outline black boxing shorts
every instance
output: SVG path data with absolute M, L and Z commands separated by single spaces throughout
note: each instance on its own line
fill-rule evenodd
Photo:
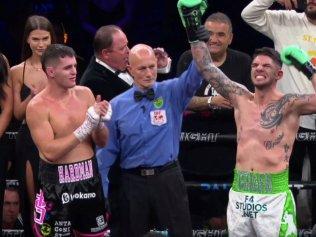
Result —
M 40 169 L 39 173 L 40 185 L 39 191 L 36 195 L 34 211 L 34 230 L 35 236 L 73 236 L 75 232 L 81 236 L 104 236 L 107 228 L 107 214 L 100 176 L 99 176 L 96 157 L 88 160 L 67 164 L 49 164 L 42 160 L 40 162 Z

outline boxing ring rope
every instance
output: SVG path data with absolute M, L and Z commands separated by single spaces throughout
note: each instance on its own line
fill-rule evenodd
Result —
M 216 229 L 208 230 L 196 229 L 192 231 L 193 237 L 230 237 L 228 236 L 228 232 L 225 228 L 225 230 L 214 230 Z M 302 229 L 298 230 L 297 236 L 300 237 L 316 237 L 316 224 L 313 229 Z M 150 231 L 155 233 L 159 233 L 163 236 L 168 236 L 168 232 L 166 231 Z
M 213 143 L 217 143 L 226 142 L 230 143 L 232 142 L 236 142 L 236 135 L 234 134 L 224 134 L 208 132 L 181 132 L 180 141 L 182 142 L 186 142 Z M 301 142 L 307 142 L 316 143 L 316 132 L 300 132 L 296 134 L 296 141 Z
M 230 134 L 225 134 L 206 132 L 181 132 L 180 142 L 205 143 L 229 143 L 236 142 L 236 135 Z M 217 183 L 209 183 L 205 182 L 201 183 L 197 182 L 185 182 L 187 188 L 198 188 L 202 190 L 208 191 L 212 191 L 229 190 L 232 184 L 223 182 Z M 192 233 L 193 233 L 193 237 L 228 237 L 228 232 L 226 229 L 222 230 L 210 229 L 194 229 Z M 299 182 L 295 181 L 289 183 L 289 188 L 298 190 L 305 189 L 316 189 L 316 181 L 309 182 L 305 181 Z M 301 142 L 307 142 L 316 143 L 316 132 L 301 132 L 296 134 L 296 141 Z M 298 229 L 298 237 L 316 237 L 316 225 L 311 229 Z M 2 236 L 23 236 L 23 230 L 2 230 Z M 15 139 L 18 132 L 6 132 L 6 135 L 11 139 Z M 156 231 L 154 230 L 150 232 L 160 233 L 164 236 L 168 236 L 168 231 Z
M 226 190 L 228 191 L 230 189 L 231 185 L 230 183 L 208 183 L 190 182 L 186 182 L 186 187 L 189 188 L 199 188 L 203 190 L 216 191 L 222 190 Z M 310 181 L 303 181 L 301 182 L 295 181 L 289 183 L 289 188 L 294 189 L 300 190 L 303 189 L 312 189 L 316 188 L 316 181 L 308 182 Z
M 24 230 L 17 229 L 11 230 L 13 229 L 3 229 L 2 231 L 2 235 L 0 236 L 7 237 L 24 237 Z

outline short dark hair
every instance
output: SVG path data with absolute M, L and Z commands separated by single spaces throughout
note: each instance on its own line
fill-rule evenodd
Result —
M 55 63 L 61 58 L 63 58 L 67 56 L 70 57 L 76 57 L 76 53 L 75 52 L 71 47 L 61 44 L 52 44 L 48 46 L 44 52 L 41 57 L 41 61 L 44 72 L 45 71 L 49 63 Z
M 253 55 L 253 59 L 259 55 L 264 55 L 270 57 L 273 61 L 276 64 L 281 67 L 282 67 L 282 63 L 279 52 L 278 52 L 272 48 L 268 47 L 264 47 L 262 48 L 256 49 Z
M 232 34 L 233 30 L 232 23 L 229 17 L 225 14 L 221 12 L 217 12 L 215 13 L 214 13 L 209 16 L 208 17 L 205 22 L 212 21 L 210 22 L 215 22 L 224 23 L 228 25 L 231 32 Z
M 50 34 L 51 39 L 51 43 L 56 43 L 56 37 L 55 32 L 53 26 L 49 20 L 45 17 L 37 15 L 31 15 L 26 21 L 26 23 L 24 28 L 24 32 L 22 42 L 22 51 L 21 55 L 22 61 L 23 61 L 30 57 L 32 54 L 31 48 L 27 42 L 27 40 L 30 34 L 33 30 L 44 30 L 49 32 Z
M 113 41 L 113 34 L 117 32 L 122 31 L 120 27 L 113 25 L 107 25 L 99 28 L 96 33 L 94 38 L 93 45 L 95 55 L 99 55 L 103 49 L 107 49 L 111 47 L 112 47 Z

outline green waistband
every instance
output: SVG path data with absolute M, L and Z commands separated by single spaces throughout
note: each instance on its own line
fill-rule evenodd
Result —
M 288 183 L 289 185 L 289 180 L 288 169 L 285 170 L 279 173 L 257 173 L 253 172 L 241 171 L 234 169 L 234 179 L 232 187 L 232 190 L 239 192 L 245 192 L 261 194 L 271 194 L 283 192 L 289 190 Z

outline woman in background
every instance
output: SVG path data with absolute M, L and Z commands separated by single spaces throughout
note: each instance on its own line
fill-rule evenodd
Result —
M 56 41 L 55 33 L 52 25 L 48 19 L 42 16 L 35 15 L 28 17 L 24 30 L 24 34 L 22 42 L 22 63 L 19 64 L 11 68 L 11 75 L 13 83 L 13 92 L 14 102 L 13 109 L 15 117 L 22 122 L 16 142 L 16 158 L 17 156 L 16 166 L 17 176 L 19 177 L 21 190 L 24 202 L 24 210 L 21 211 L 26 228 L 26 237 L 31 231 L 31 226 L 33 222 L 33 217 L 35 197 L 37 186 L 39 163 L 39 156 L 38 151 L 32 139 L 28 128 L 25 121 L 25 113 L 27 105 L 32 98 L 45 87 L 47 80 L 46 75 L 42 69 L 41 60 L 41 56 L 47 47 L 47 46 Z
M 3 200 L 5 184 L 7 167 L 10 159 L 11 154 L 8 147 L 9 137 L 4 133 L 7 129 L 12 117 L 13 105 L 12 86 L 12 82 L 9 76 L 9 65 L 7 60 L 5 56 L 0 52 L 0 155 L 0 213 L 0 233 L 2 233 L 2 227 L 1 229 L 2 220 Z

